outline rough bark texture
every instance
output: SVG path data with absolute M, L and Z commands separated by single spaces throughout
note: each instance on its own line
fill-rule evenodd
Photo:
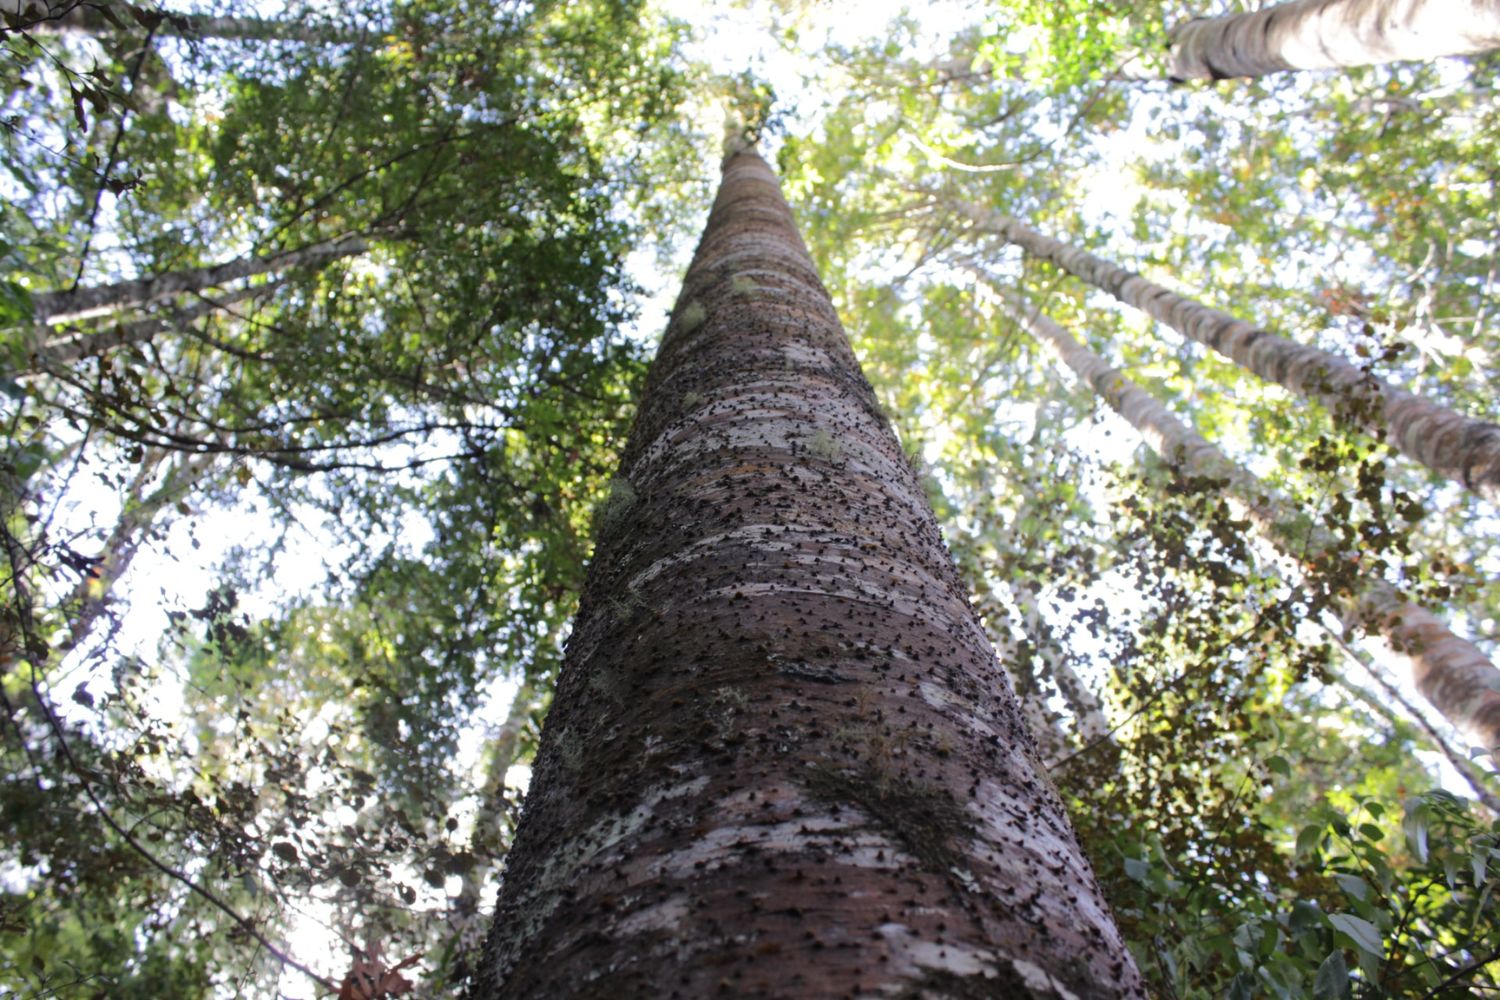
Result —
M 973 613 L 918 481 L 879 410 L 765 162 L 743 151 L 728 158 L 719 194 L 650 376 L 614 492 L 599 514 L 599 541 L 503 884 L 478 997 L 1142 997 L 1142 987 L 1056 796 L 1039 770 L 1013 695 Z
M 1280 71 L 1341 68 L 1405 60 L 1428 60 L 1443 56 L 1475 54 L 1500 48 L 1500 3 L 1495 0 L 1294 0 L 1247 13 L 1195 19 L 1174 27 L 1170 33 L 1169 76 L 1175 81 L 1256 77 Z
M 1163 404 L 1047 318 L 1007 298 L 1007 311 L 1140 432 L 1151 448 L 1188 475 L 1227 479 L 1227 491 L 1244 505 L 1250 517 L 1283 554 L 1303 562 L 1331 549 L 1332 543 L 1315 531 L 1289 529 L 1297 520 L 1287 501 L 1172 414 Z M 1439 618 L 1409 601 L 1383 580 L 1370 579 L 1345 612 L 1382 636 L 1407 661 L 1418 691 L 1454 726 L 1485 748 L 1500 747 L 1500 670 L 1471 642 L 1451 632 Z
M 36 320 L 47 324 L 88 318 L 119 310 L 138 307 L 172 296 L 203 291 L 237 280 L 261 274 L 324 266 L 334 260 L 367 252 L 368 244 L 363 238 L 350 236 L 323 242 L 295 250 L 263 256 L 248 256 L 214 266 L 163 273 L 149 277 L 65 291 L 41 292 L 32 296 Z
M 1500 425 L 1467 418 L 1431 401 L 1371 377 L 1350 362 L 1324 351 L 1297 343 L 1175 293 L 1109 261 L 1042 234 L 1013 219 L 973 205 L 969 214 L 981 227 L 1099 287 L 1261 377 L 1323 403 L 1340 420 L 1382 435 L 1405 455 L 1500 505 Z

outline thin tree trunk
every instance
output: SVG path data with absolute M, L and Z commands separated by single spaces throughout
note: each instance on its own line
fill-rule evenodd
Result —
M 148 9 L 145 15 L 155 22 L 152 29 L 156 35 L 189 38 L 213 38 L 230 41 L 284 41 L 308 44 L 326 44 L 350 42 L 360 37 L 359 31 L 330 23 L 310 23 L 299 20 L 207 15 L 195 13 L 179 13 Z M 120 4 L 77 2 L 73 0 L 0 0 L 0 11 L 19 17 L 19 29 L 38 34 L 105 34 L 138 26 L 136 19 Z M 103 12 L 106 8 L 113 12 L 113 20 Z
M 869 996 L 1144 997 L 1143 988 L 1057 798 L 1040 772 L 1014 696 L 972 611 L 918 480 L 877 406 L 766 163 L 743 148 L 727 158 L 720 191 L 646 386 L 618 480 L 598 516 L 598 544 L 503 882 L 478 997 Z
M 1042 665 L 1034 650 L 1023 649 L 1023 643 L 1037 644 L 1032 636 L 1026 634 L 1009 609 L 1005 608 L 992 594 L 981 594 L 974 601 L 975 611 L 989 621 L 987 634 L 995 648 L 1010 680 L 1028 728 L 1036 743 L 1039 757 L 1045 766 L 1068 755 L 1075 749 L 1063 728 L 1059 716 L 1049 707 L 1049 692 L 1038 669 Z
M 1248 514 L 1277 549 L 1304 566 L 1333 545 L 1316 531 L 1290 527 L 1297 521 L 1287 502 L 1175 416 L 1165 406 L 1046 317 L 1024 307 L 1002 294 L 1005 309 L 1076 375 L 1135 427 L 1153 450 L 1187 474 L 1225 479 L 1227 491 L 1244 505 Z M 1371 577 L 1345 610 L 1347 616 L 1382 634 L 1398 654 L 1408 661 L 1417 690 L 1451 723 L 1486 749 L 1500 748 L 1500 672 L 1475 645 L 1451 632 L 1436 616 L 1409 601 L 1385 581 Z
M 967 211 L 978 226 L 1066 270 L 1227 357 L 1253 373 L 1323 403 L 1340 421 L 1362 427 L 1387 439 L 1404 454 L 1441 475 L 1463 485 L 1493 503 L 1500 504 L 1500 425 L 1462 416 L 1434 402 L 1371 377 L 1348 361 L 1316 348 L 1302 345 L 1175 293 L 1109 261 L 1046 236 L 1013 219 L 974 205 Z
M 1167 76 L 1176 81 L 1256 77 L 1287 70 L 1332 69 L 1399 61 L 1476 54 L 1500 48 L 1500 3 L 1495 0 L 1292 0 L 1256 11 L 1190 20 L 1171 29 Z
M 521 736 L 538 701 L 536 693 L 529 684 L 522 684 L 515 694 L 506 718 L 490 741 L 485 782 L 478 795 L 478 803 L 468 852 L 478 857 L 493 858 L 501 851 L 504 841 L 500 830 L 510 805 L 505 777 L 518 756 Z M 460 890 L 450 906 L 450 925 L 454 926 L 458 952 L 477 950 L 485 933 L 480 921 L 479 902 L 483 887 L 472 871 L 465 871 L 461 878 Z
M 1469 785 L 1475 796 L 1496 818 L 1500 818 L 1500 798 L 1492 789 L 1493 776 L 1479 768 L 1472 760 L 1455 749 L 1449 741 L 1385 674 L 1380 665 L 1369 662 L 1369 654 L 1358 651 L 1343 637 L 1325 625 L 1324 630 L 1350 664 L 1361 669 L 1377 684 L 1387 697 L 1405 712 L 1405 719 L 1383 700 L 1354 682 L 1346 675 L 1330 667 L 1324 669 L 1348 691 L 1374 713 L 1393 726 L 1401 722 L 1412 722 L 1425 733 L 1431 746 L 1440 752 Z
M 139 307 L 171 296 L 207 290 L 229 282 L 257 275 L 303 267 L 321 267 L 335 260 L 364 253 L 370 246 L 362 236 L 345 236 L 298 249 L 262 256 L 248 256 L 213 266 L 163 273 L 143 278 L 65 291 L 40 292 L 32 296 L 36 321 L 44 323 L 57 323 L 91 318 L 120 310 Z
M 144 488 L 170 454 L 153 448 L 141 462 L 139 469 L 128 487 L 124 505 L 113 529 L 102 545 L 98 563 L 92 574 L 77 584 L 65 605 L 73 609 L 73 616 L 69 622 L 66 648 L 73 649 L 91 634 L 97 621 L 107 608 L 113 588 L 129 568 L 161 510 L 169 504 L 179 502 L 211 469 L 217 456 L 209 453 L 181 457 L 175 466 L 167 471 L 160 486 L 148 495 Z
M 247 285 L 211 298 L 203 296 L 195 303 L 164 316 L 152 316 L 99 329 L 76 329 L 49 336 L 50 330 L 44 326 L 35 333 L 41 345 L 32 351 L 28 373 L 42 371 L 89 357 L 98 356 L 128 345 L 139 345 L 153 340 L 161 335 L 185 330 L 198 320 L 243 300 L 267 295 L 284 282 L 281 278 L 259 285 Z
M 1036 648 L 1047 675 L 1055 682 L 1076 723 L 1078 737 L 1084 747 L 1110 738 L 1110 728 L 1100 703 L 1089 686 L 1072 667 L 1067 654 L 1055 637 L 1050 626 L 1042 616 L 1031 585 L 1023 582 L 1012 582 L 1010 589 L 1013 600 L 1023 616 L 1024 630 Z

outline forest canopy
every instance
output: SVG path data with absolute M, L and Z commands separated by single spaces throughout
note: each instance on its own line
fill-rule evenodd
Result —
M 652 357 L 714 190 L 726 118 L 744 123 L 775 170 L 882 410 L 922 481 L 964 582 L 1136 963 L 1157 997 L 1472 997 L 1500 990 L 1500 779 L 1500 441 L 1497 237 L 1500 58 L 1480 43 L 1323 66 L 1222 61 L 1203 26 L 1249 5 L 1015 0 L 882 10 L 841 2 L 742 4 L 715 13 L 627 0 L 390 0 L 203 8 L 116 0 L 16 0 L 3 4 L 0 130 L 0 585 L 0 995 L 23 997 L 447 996 L 469 989 L 590 558 L 600 537 L 629 528 L 634 487 L 616 475 Z M 627 588 L 610 598 L 615 616 L 650 614 Z

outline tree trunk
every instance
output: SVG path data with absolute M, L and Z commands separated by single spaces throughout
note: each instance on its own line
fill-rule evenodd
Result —
M 1293 0 L 1251 12 L 1190 20 L 1171 29 L 1167 75 L 1176 82 L 1261 76 L 1285 70 L 1331 69 L 1407 60 L 1429 60 L 1444 56 L 1470 55 L 1500 48 L 1500 3 L 1495 0 Z
M 250 256 L 208 267 L 169 272 L 143 278 L 64 291 L 40 292 L 32 296 L 36 321 L 44 323 L 55 323 L 92 318 L 112 312 L 141 306 L 176 295 L 204 291 L 228 282 L 266 273 L 286 271 L 300 267 L 320 267 L 340 258 L 362 254 L 369 249 L 368 241 L 358 236 L 345 236 L 298 249 L 262 256 Z
M 1362 427 L 1379 437 L 1384 436 L 1404 454 L 1441 475 L 1463 485 L 1493 503 L 1500 504 L 1500 425 L 1462 416 L 1438 404 L 1374 378 L 1347 361 L 1317 348 L 1304 346 L 1175 293 L 1109 261 L 1046 236 L 1010 218 L 970 205 L 969 216 L 981 227 L 1099 287 L 1190 338 L 1213 349 L 1257 375 L 1324 403 L 1341 422 Z
M 1304 566 L 1332 548 L 1331 541 L 1316 531 L 1289 527 L 1298 521 L 1287 502 L 1175 416 L 1165 406 L 1046 317 L 1003 297 L 1007 313 L 1043 343 L 1059 360 L 1135 427 L 1153 450 L 1189 476 L 1209 476 L 1227 480 L 1227 491 L 1244 505 L 1251 519 L 1283 554 Z M 1382 634 L 1395 651 L 1408 662 L 1417 689 L 1448 721 L 1487 750 L 1500 747 L 1500 672 L 1475 645 L 1451 632 L 1436 616 L 1409 601 L 1383 580 L 1371 578 L 1348 604 L 1345 615 Z
M 1041 773 L 1014 697 L 964 593 L 920 484 L 877 406 L 767 165 L 743 148 L 726 159 L 722 185 L 650 375 L 615 488 L 597 513 L 598 543 L 497 905 L 478 997 L 937 996 L 1144 997 L 1143 988 L 1055 794 Z
M 360 32 L 331 23 L 317 24 L 298 20 L 227 16 L 147 10 L 148 19 L 140 28 L 155 22 L 152 30 L 156 35 L 189 38 L 213 38 L 232 41 L 284 41 L 308 44 L 326 44 L 350 42 L 360 37 Z M 38 34 L 103 34 L 136 27 L 138 22 L 123 6 L 104 0 L 103 4 L 68 0 L 0 0 L 0 11 L 20 18 L 19 29 Z M 114 19 L 103 12 L 110 9 Z
M 285 280 L 279 278 L 259 285 L 248 285 L 213 297 L 201 296 L 197 302 L 163 316 L 152 316 L 97 329 L 70 329 L 54 335 L 45 325 L 36 329 L 34 338 L 38 346 L 31 350 L 27 374 L 54 369 L 85 358 L 100 356 L 125 346 L 145 344 L 164 334 L 187 331 L 199 320 L 238 302 L 268 295 Z

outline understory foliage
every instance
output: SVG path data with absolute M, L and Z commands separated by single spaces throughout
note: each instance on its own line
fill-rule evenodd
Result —
M 638 316 L 640 261 L 678 262 L 705 209 L 716 144 L 702 110 L 723 95 L 757 107 L 798 219 L 883 404 L 919 471 L 1138 964 L 1160 997 L 1461 997 L 1500 989 L 1500 841 L 1492 760 L 1469 750 L 1395 673 L 1401 664 L 1342 612 L 1367 578 L 1383 578 L 1494 655 L 1500 636 L 1500 512 L 1298 399 L 979 230 L 969 206 L 998 210 L 1474 417 L 1496 419 L 1496 57 L 1178 88 L 1138 82 L 1187 8 L 1177 3 L 1013 2 L 965 13 L 954 37 L 935 38 L 918 11 L 862 44 L 824 44 L 784 5 L 766 16 L 807 78 L 766 82 L 736 66 L 717 77 L 684 55 L 685 27 L 632 0 L 521 4 L 436 0 L 207 13 L 110 0 L 35 3 L 4 15 L 0 179 L 0 585 L 0 993 L 24 997 L 453 996 L 468 982 L 521 793 L 506 773 L 532 754 L 593 538 L 629 521 L 629 484 L 611 479 L 660 315 Z M 1007 312 L 1006 294 L 1040 307 L 1289 500 L 1311 549 L 1279 555 L 1216 478 L 1187 474 L 1058 365 Z M 108 290 L 113 281 L 176 274 L 174 291 Z

